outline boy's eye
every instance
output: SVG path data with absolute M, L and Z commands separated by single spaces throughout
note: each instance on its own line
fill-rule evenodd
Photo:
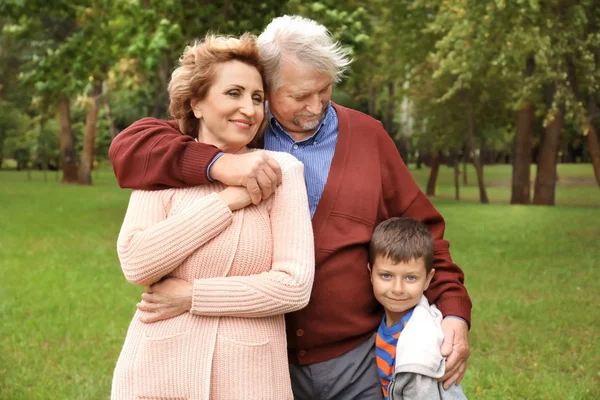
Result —
M 418 279 L 414 276 L 408 276 L 405 278 L 409 281 L 414 281 Z
M 380 275 L 382 279 L 389 279 L 391 278 L 391 274 L 383 273 L 385 274 L 382 274 Z

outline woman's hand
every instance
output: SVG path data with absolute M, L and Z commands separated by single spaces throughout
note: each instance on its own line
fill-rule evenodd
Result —
M 221 197 L 232 211 L 235 211 L 243 208 L 253 203 L 248 191 L 245 187 L 239 186 L 229 186 L 224 190 L 219 193 Z
M 140 320 L 145 323 L 150 323 L 171 318 L 187 312 L 191 309 L 192 304 L 193 284 L 184 280 L 177 278 L 167 278 L 146 288 L 146 293 L 142 293 L 142 301 L 135 306 L 140 310 L 149 313 L 140 317 Z

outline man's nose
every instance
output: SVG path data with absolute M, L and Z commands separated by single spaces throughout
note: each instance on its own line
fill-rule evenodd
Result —
M 322 105 L 320 101 L 319 97 L 316 93 L 315 95 L 311 96 L 306 106 L 307 110 L 308 111 L 313 114 L 317 115 L 321 113 Z

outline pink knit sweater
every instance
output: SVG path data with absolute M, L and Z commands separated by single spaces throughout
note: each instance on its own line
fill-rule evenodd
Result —
M 137 285 L 148 285 L 166 276 L 181 278 L 194 283 L 192 308 L 190 312 L 170 319 L 149 324 L 141 323 L 139 310 L 134 316 L 115 370 L 112 388 L 112 399 L 124 400 L 147 399 L 160 400 L 207 399 L 292 399 L 287 357 L 284 318 L 283 314 L 301 309 L 308 303 L 314 274 L 314 245 L 302 164 L 289 154 L 270 152 L 282 167 L 283 182 L 271 198 L 257 206 L 250 206 L 232 213 L 217 193 L 226 187 L 219 183 L 189 188 L 157 191 L 133 191 L 117 244 L 118 253 L 124 273 L 128 281 Z

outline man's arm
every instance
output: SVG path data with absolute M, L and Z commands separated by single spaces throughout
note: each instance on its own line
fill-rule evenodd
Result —
M 382 175 L 384 199 L 389 216 L 406 217 L 411 217 L 420 221 L 427 225 L 435 239 L 435 248 L 433 266 L 436 272 L 425 294 L 431 304 L 435 304 L 445 317 L 450 315 L 462 318 L 469 326 L 471 317 L 471 302 L 464 284 L 464 275 L 461 269 L 452 261 L 449 250 L 449 242 L 444 239 L 445 223 L 442 216 L 420 189 L 412 177 L 390 137 L 384 132 L 380 146 L 380 151 L 382 162 Z
M 173 187 L 183 187 L 199 185 L 209 182 L 206 173 L 208 166 L 216 155 L 220 153 L 219 149 L 213 146 L 196 142 L 191 136 L 180 134 L 176 121 L 165 121 L 153 118 L 144 118 L 134 123 L 114 138 L 109 150 L 109 154 L 118 183 L 123 188 L 129 188 L 151 190 Z
M 382 174 L 384 199 L 387 210 L 390 216 L 400 216 L 411 217 L 423 222 L 428 226 L 435 240 L 434 267 L 436 272 L 425 294 L 430 303 L 437 305 L 444 317 L 455 316 L 461 318 L 445 318 L 441 325 L 446 339 L 441 349 L 443 355 L 447 356 L 446 373 L 441 379 L 444 389 L 448 389 L 452 384 L 460 382 L 464 375 L 470 353 L 468 338 L 468 331 L 470 324 L 472 304 L 464 284 L 464 275 L 461 269 L 452 261 L 449 250 L 449 242 L 444 239 L 445 222 L 443 218 L 420 189 L 414 180 L 400 156 L 391 138 L 384 131 L 381 136 L 380 153 L 383 161 L 382 166 Z
M 217 180 L 229 186 L 243 186 L 247 188 L 254 205 L 269 197 L 281 182 L 281 171 L 279 165 L 262 150 L 238 155 L 221 153 L 219 149 L 213 146 L 197 142 L 194 138 L 180 133 L 176 121 L 165 121 L 152 118 L 144 118 L 134 123 L 115 137 L 108 151 L 120 187 L 149 190 L 194 186 L 207 183 L 212 179 Z

